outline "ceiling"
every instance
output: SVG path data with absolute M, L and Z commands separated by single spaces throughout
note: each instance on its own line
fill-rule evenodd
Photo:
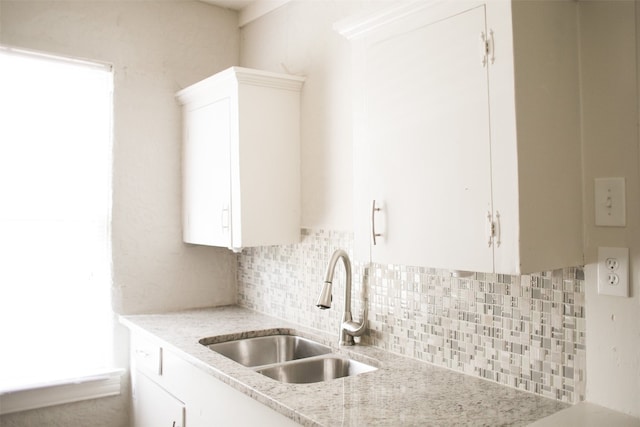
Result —
M 213 5 L 238 11 L 239 13 L 239 28 L 250 22 L 272 11 L 292 0 L 200 0 Z
M 247 6 L 257 0 L 200 0 L 207 3 L 222 7 L 239 11 Z

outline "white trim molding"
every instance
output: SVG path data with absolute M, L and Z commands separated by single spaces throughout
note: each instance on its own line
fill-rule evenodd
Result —
M 17 387 L 10 390 L 0 390 L 0 415 L 74 402 L 91 399 L 119 395 L 121 391 L 121 379 L 126 370 L 123 369 L 113 369 L 86 376 L 27 386 L 21 388 Z

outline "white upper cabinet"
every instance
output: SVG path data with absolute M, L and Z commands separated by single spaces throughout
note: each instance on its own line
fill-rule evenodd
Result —
M 238 252 L 244 247 L 297 243 L 300 237 L 300 93 L 304 78 L 237 67 L 232 67 L 178 92 L 177 97 L 183 108 L 184 131 L 183 144 L 183 240 L 188 243 L 226 247 Z
M 355 101 L 354 105 L 355 257 L 360 260 L 470 271 L 518 274 L 582 264 L 581 176 L 576 3 L 567 1 L 470 2 L 407 2 L 360 20 L 337 24 L 340 32 L 353 41 Z

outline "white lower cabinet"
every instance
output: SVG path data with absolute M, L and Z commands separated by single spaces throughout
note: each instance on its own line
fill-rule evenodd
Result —
M 185 404 L 173 396 L 145 375 L 138 371 L 133 376 L 133 391 L 132 395 L 133 403 L 134 427 L 152 426 L 181 427 L 185 427 Z
M 133 422 L 134 427 L 199 427 L 222 426 L 297 426 L 298 424 L 221 381 L 214 378 L 178 355 L 164 348 L 160 342 L 148 337 L 133 335 L 132 346 Z

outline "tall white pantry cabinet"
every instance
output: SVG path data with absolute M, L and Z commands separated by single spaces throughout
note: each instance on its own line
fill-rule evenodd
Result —
M 576 2 L 562 1 L 488 1 L 428 1 L 405 3 L 362 19 L 339 22 L 335 28 L 352 41 L 355 91 L 354 111 L 355 257 L 360 260 L 478 272 L 521 274 L 583 264 L 577 25 Z
M 232 67 L 179 91 L 176 96 L 183 107 L 184 128 L 182 160 L 183 190 L 183 240 L 188 243 L 226 247 L 238 252 L 244 247 L 298 243 L 300 235 L 300 91 L 305 78 L 239 67 Z

